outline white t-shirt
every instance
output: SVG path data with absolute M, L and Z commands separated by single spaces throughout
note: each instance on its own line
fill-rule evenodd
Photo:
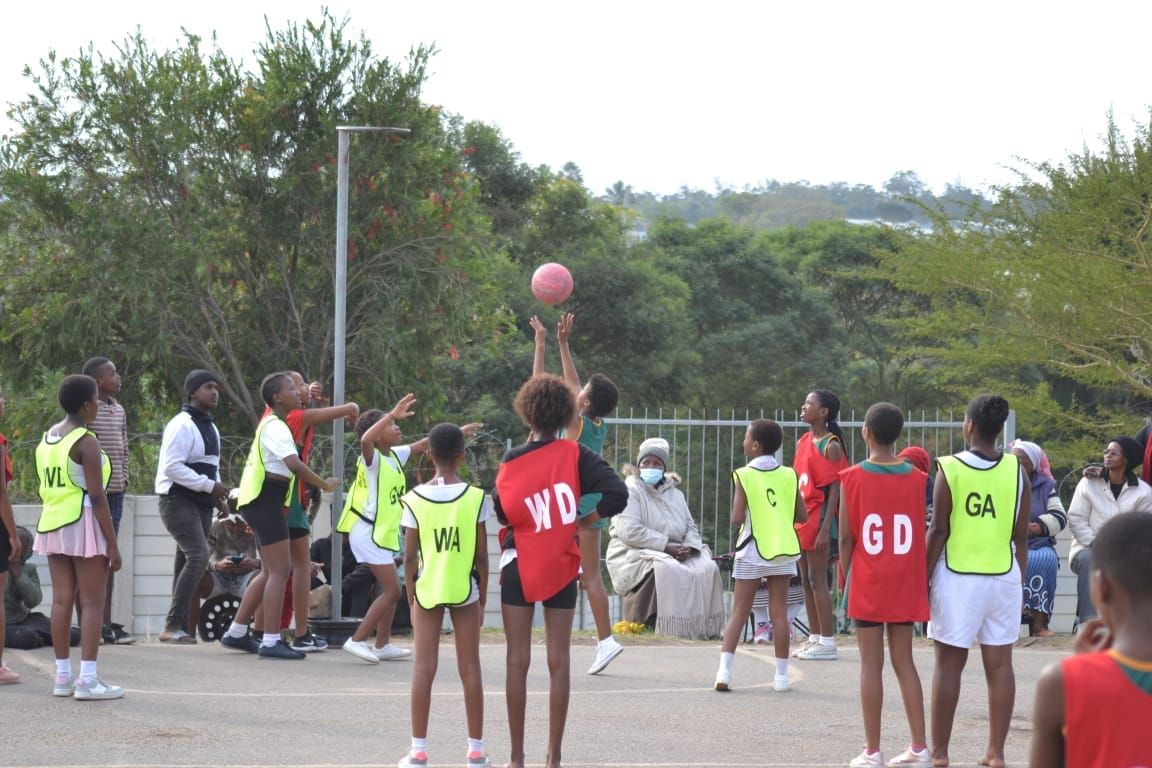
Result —
M 298 455 L 291 431 L 286 422 L 279 418 L 270 417 L 269 422 L 262 428 L 260 446 L 266 474 L 272 474 L 290 478 L 293 473 L 287 466 L 284 460 L 289 457 Z
M 365 466 L 368 493 L 362 513 L 364 517 L 370 520 L 375 520 L 377 492 L 381 462 L 386 461 L 395 470 L 402 471 L 411 455 L 411 448 L 408 444 L 392 447 L 389 454 L 383 454 L 378 449 L 374 449 L 372 464 Z M 395 454 L 395 460 L 391 454 Z

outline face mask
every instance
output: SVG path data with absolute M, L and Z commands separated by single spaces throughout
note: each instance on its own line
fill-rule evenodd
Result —
M 665 471 L 659 468 L 640 468 L 640 478 L 646 483 L 650 485 L 655 485 L 663 479 Z

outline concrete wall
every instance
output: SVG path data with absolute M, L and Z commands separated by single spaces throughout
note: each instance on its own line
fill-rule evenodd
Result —
M 151 495 L 126 497 L 119 537 L 123 566 L 116 576 L 112 608 L 112 620 L 127 627 L 137 636 L 153 638 L 162 630 L 170 599 L 175 545 L 159 517 L 158 497 Z M 1070 544 L 1070 535 L 1066 529 L 1058 538 L 1057 549 L 1061 559 L 1055 612 L 1051 627 L 1056 632 L 1070 632 L 1073 626 L 1076 600 L 1076 579 L 1068 567 L 1067 556 Z M 498 526 L 494 519 L 488 522 L 489 582 L 484 626 L 502 627 L 498 578 L 499 549 L 496 537 Z M 45 557 L 35 554 L 31 561 L 37 565 L 44 591 L 43 602 L 39 610 L 47 614 L 52 600 L 51 579 Z M 14 507 L 17 523 L 34 530 L 40 511 L 39 505 L 18 505 Z M 590 629 L 594 626 L 587 605 L 582 599 L 575 622 L 577 628 Z M 322 537 L 330 533 L 330 521 L 322 516 L 316 520 L 315 535 Z M 621 601 L 613 596 L 609 601 L 613 622 L 619 618 Z M 537 624 L 542 621 L 541 612 L 537 611 Z M 325 501 L 320 509 L 329 509 L 329 504 Z

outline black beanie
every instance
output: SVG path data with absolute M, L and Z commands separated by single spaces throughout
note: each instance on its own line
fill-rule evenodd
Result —
M 1126 464 L 1126 472 L 1134 474 L 1136 470 L 1143 462 L 1143 451 L 1138 442 L 1133 438 L 1126 436 L 1118 436 L 1109 441 L 1119 444 Z
M 196 369 L 189 372 L 186 377 L 184 382 L 185 396 L 187 401 L 202 386 L 206 383 L 211 382 L 221 383 L 219 379 L 213 372 L 202 369 Z

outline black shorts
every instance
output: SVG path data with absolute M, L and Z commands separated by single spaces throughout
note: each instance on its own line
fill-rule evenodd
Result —
M 0 522 L 0 574 L 9 572 L 9 559 L 12 553 L 10 544 L 9 533 L 4 525 Z
M 292 540 L 309 537 L 311 532 L 309 528 L 304 528 L 289 526 L 288 529 L 288 537 Z
M 524 597 L 518 565 L 520 560 L 516 559 L 503 568 L 501 574 L 501 602 L 505 605 L 524 607 L 532 607 L 535 603 L 528 602 Z M 569 609 L 575 609 L 578 595 L 578 579 L 573 579 L 570 583 L 548 599 L 541 601 L 544 608 Z
M 886 625 L 893 626 L 912 626 L 914 622 L 909 621 L 903 622 L 880 622 L 858 619 L 853 619 L 853 624 L 856 629 L 867 628 L 882 627 Z
M 252 502 L 238 510 L 253 532 L 258 546 L 270 545 L 289 538 L 289 531 L 283 503 L 289 487 L 288 481 L 266 478 L 258 496 Z

